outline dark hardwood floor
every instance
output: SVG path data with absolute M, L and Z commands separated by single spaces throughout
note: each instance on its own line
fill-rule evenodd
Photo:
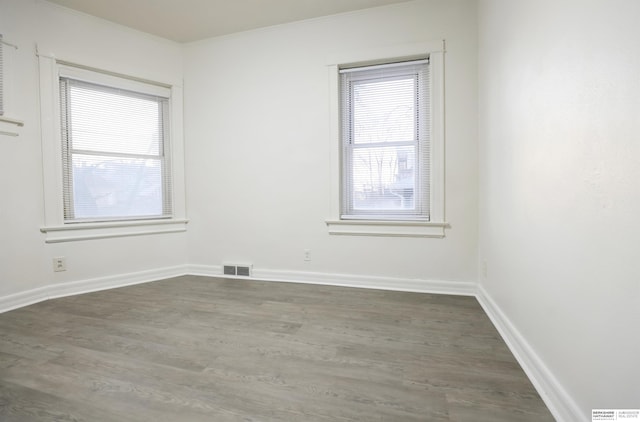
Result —
M 187 276 L 157 282 L 47 301 L 0 315 L 0 421 L 155 421 L 488 421 L 550 421 L 554 419 L 474 298 L 309 285 Z

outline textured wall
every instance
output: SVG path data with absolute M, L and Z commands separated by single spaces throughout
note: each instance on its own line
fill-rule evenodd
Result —
M 487 274 L 481 283 L 580 407 L 585 421 L 592 408 L 640 407 L 640 336 L 640 265 L 637 242 L 640 235 L 640 191 L 637 184 L 640 177 L 640 29 L 638 22 L 640 3 L 630 0 L 606 1 L 494 1 L 482 1 L 479 8 L 480 212 L 480 262 L 486 262 Z

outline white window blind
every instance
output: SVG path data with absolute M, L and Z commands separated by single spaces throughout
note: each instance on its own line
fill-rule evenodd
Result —
M 430 127 L 429 63 L 425 60 L 344 69 L 340 71 L 343 170 L 342 175 L 342 219 L 416 220 L 429 221 Z
M 64 223 L 94 221 L 134 220 L 171 217 L 172 210 L 168 130 L 168 98 L 67 77 L 60 77 L 60 98 L 63 163 Z

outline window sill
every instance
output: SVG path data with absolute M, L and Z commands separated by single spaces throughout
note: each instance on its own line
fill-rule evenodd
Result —
M 18 127 L 23 127 L 25 123 L 20 120 L 15 119 L 4 116 L 0 116 L 0 135 L 3 135 L 15 137 L 19 136 L 19 132 L 11 130 L 5 130 L 5 127 L 9 127 L 10 125 L 14 125 Z
M 174 219 L 172 220 L 159 220 L 137 221 L 94 223 L 77 223 L 60 226 L 53 226 L 43 227 L 39 230 L 46 235 L 45 243 L 57 243 L 88 240 L 112 238 L 145 235 L 161 234 L 185 232 L 188 220 L 184 219 Z
M 23 127 L 24 126 L 24 122 L 20 120 L 6 117 L 4 116 L 0 116 L 0 122 L 6 123 L 13 124 L 19 127 Z
M 449 224 L 444 222 L 427 222 L 393 221 L 350 220 L 327 220 L 326 222 L 330 235 L 372 236 L 401 237 L 414 237 L 445 238 L 445 228 L 449 228 Z

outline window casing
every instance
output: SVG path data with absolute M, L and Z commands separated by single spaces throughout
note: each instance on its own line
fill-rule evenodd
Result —
M 0 137 L 9 136 L 18 137 L 21 133 L 15 130 L 15 127 L 24 127 L 24 121 L 6 116 L 12 112 L 16 112 L 12 102 L 14 85 L 12 82 L 13 58 L 18 46 L 8 42 L 4 39 L 2 34 L 0 34 Z
M 429 221 L 429 155 L 430 123 L 429 80 L 429 64 L 426 58 L 422 60 L 343 69 L 340 73 L 342 161 L 342 219 L 409 220 Z
M 0 116 L 4 116 L 4 64 L 3 47 L 4 43 L 2 34 L 0 34 Z
M 46 244 L 147 235 L 162 235 L 186 231 L 187 224 L 185 196 L 183 121 L 183 89 L 178 79 L 159 82 L 60 60 L 50 55 L 38 54 L 43 164 L 44 221 L 40 229 Z M 145 105 L 147 122 L 128 129 L 118 129 L 118 121 L 130 119 L 136 114 L 129 109 L 118 116 L 117 112 L 87 119 L 97 124 L 63 128 L 70 123 L 65 102 L 66 90 L 72 85 L 82 86 L 90 101 L 97 102 L 95 97 L 110 98 L 123 107 L 140 102 Z M 73 186 L 79 182 L 73 176 L 74 156 L 77 165 L 82 160 L 104 161 L 103 165 L 80 167 L 83 171 L 93 169 L 96 177 L 104 180 L 87 179 L 93 183 L 93 194 L 88 202 L 101 201 L 100 205 L 111 204 L 114 208 L 102 207 L 102 215 L 86 208 L 77 209 L 73 203 L 80 204 L 76 197 L 79 193 Z M 127 208 L 131 191 L 140 193 L 136 208 Z M 136 189 L 113 189 L 113 182 L 128 182 Z M 71 124 L 81 114 L 71 109 Z M 109 149 L 104 138 L 116 140 Z M 96 111 L 81 107 L 87 116 Z M 74 129 L 82 129 L 87 133 L 74 133 Z M 138 178 L 144 168 L 147 177 Z M 94 137 L 86 137 L 93 129 Z M 122 213 L 123 209 L 137 211 Z
M 330 235 L 413 237 L 443 238 L 449 225 L 445 217 L 445 104 L 444 87 L 445 65 L 445 40 L 435 40 L 405 44 L 396 44 L 368 49 L 348 49 L 335 51 L 328 59 L 330 115 L 330 139 L 332 144 L 330 159 L 330 181 L 331 191 L 329 215 L 325 221 Z M 350 214 L 349 189 L 353 191 L 365 190 L 356 185 L 347 186 L 349 166 L 349 151 L 345 152 L 345 134 L 349 129 L 343 114 L 344 109 L 342 90 L 344 84 L 341 80 L 346 70 L 360 67 L 384 65 L 425 59 L 429 60 L 428 77 L 423 80 L 428 89 L 428 100 L 424 112 L 428 114 L 424 124 L 417 123 L 418 132 L 423 128 L 422 134 L 427 136 L 428 148 L 422 148 L 418 153 L 424 160 L 422 169 L 414 172 L 419 186 L 412 186 L 418 199 L 422 199 L 422 209 L 406 202 L 405 209 L 399 206 L 401 198 L 396 202 L 396 206 L 383 211 L 351 205 L 360 215 Z M 416 166 L 407 159 L 404 164 L 398 164 L 398 169 L 404 165 L 406 170 Z M 389 193 L 384 190 L 387 201 L 393 193 L 403 195 L 397 191 Z M 394 182 L 387 175 L 385 188 Z M 405 202 L 410 192 L 405 192 Z M 401 161 L 400 157 L 395 156 L 397 162 Z M 396 175 L 396 171 L 387 173 Z
M 169 145 L 168 126 L 169 98 L 66 77 L 59 77 L 61 125 L 64 217 L 64 223 L 170 218 L 172 214 L 170 167 L 169 155 L 165 153 Z

